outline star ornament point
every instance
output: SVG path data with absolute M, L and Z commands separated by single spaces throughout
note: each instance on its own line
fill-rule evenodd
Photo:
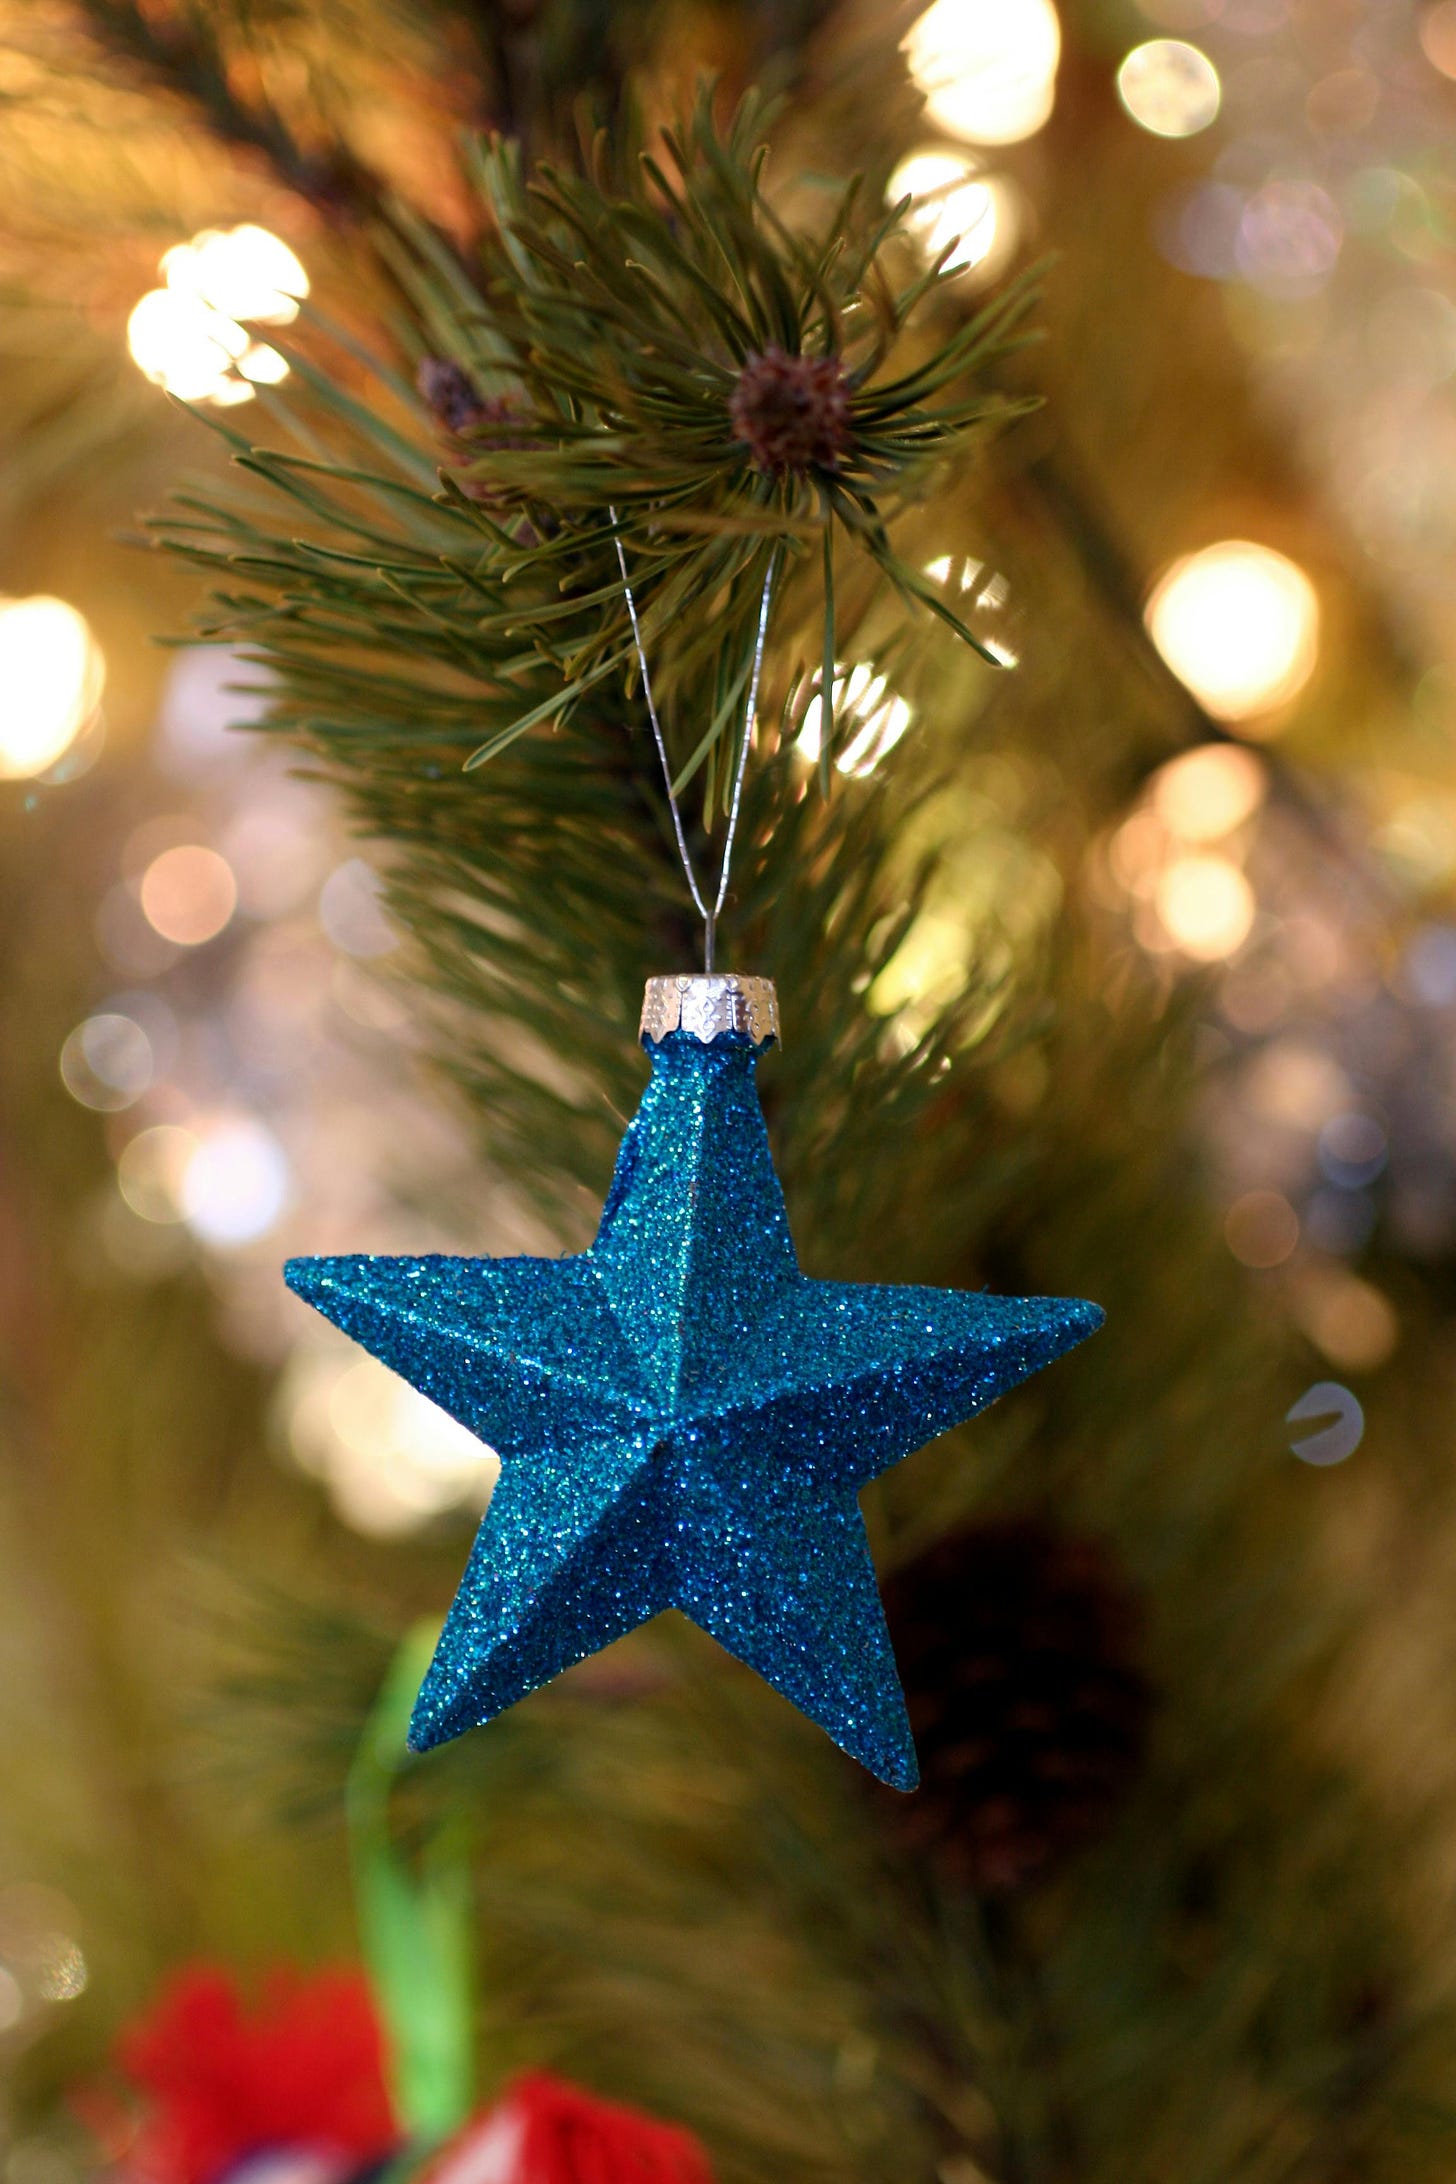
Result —
M 412 1717 L 409 1743 L 422 1752 L 488 1720 L 562 1671 L 668 1608 L 677 1608 L 771 1684 L 884 1782 L 908 1790 L 919 1780 L 914 1748 L 857 1499 L 868 1481 L 1062 1354 L 1102 1324 L 1090 1302 L 810 1279 L 798 1268 L 754 1084 L 757 1047 L 735 1032 L 706 1039 L 678 1029 L 647 1045 L 653 1074 L 622 1146 L 597 1237 L 587 1251 L 561 1259 L 367 1256 L 293 1259 L 284 1270 L 290 1288 L 499 1453 L 501 1473 Z

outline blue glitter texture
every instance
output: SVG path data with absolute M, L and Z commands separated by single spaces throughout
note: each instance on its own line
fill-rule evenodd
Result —
M 1102 1323 L 1101 1309 L 1087 1302 L 807 1280 L 798 1268 L 755 1086 L 756 1049 L 732 1032 L 705 1044 L 677 1030 L 648 1048 L 653 1074 L 622 1145 L 596 1241 L 585 1253 L 556 1260 L 369 1256 L 293 1259 L 284 1270 L 290 1287 L 500 1454 L 502 1472 L 412 1716 L 410 1744 L 423 1751 L 491 1718 L 562 1671 L 668 1607 L 680 1610 L 758 1673 L 885 1782 L 906 1790 L 918 1782 L 915 1753 L 856 1496 L 866 1482 L 1066 1351 Z

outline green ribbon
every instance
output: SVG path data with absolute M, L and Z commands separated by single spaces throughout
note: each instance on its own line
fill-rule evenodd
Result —
M 414 1761 L 404 1741 L 411 1708 L 438 1635 L 438 1626 L 421 1625 L 404 1638 L 391 1664 L 352 1761 L 346 1789 L 346 1811 L 357 1914 L 364 1959 L 385 2028 L 391 2089 L 397 2116 L 411 2141 L 439 2142 L 457 2130 L 470 2115 L 474 2100 L 474 1963 L 468 1846 L 463 1818 L 456 1813 L 432 1823 L 413 1857 L 400 1846 L 390 1821 L 391 1792 Z

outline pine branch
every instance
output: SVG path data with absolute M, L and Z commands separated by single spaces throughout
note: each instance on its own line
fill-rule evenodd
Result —
M 321 150 L 307 149 L 283 115 L 257 89 L 246 99 L 240 93 L 212 15 L 185 0 L 166 0 L 163 6 L 143 5 L 140 0 L 74 0 L 94 44 L 128 74 L 187 103 L 223 144 L 262 163 L 276 178 L 334 223 L 354 223 L 377 213 L 380 194 L 378 181 L 337 139 Z
M 748 786 L 737 932 L 782 988 L 790 1038 L 763 1078 L 795 1227 L 812 1269 L 1096 1295 L 1110 1308 L 1096 1371 L 1061 1373 L 883 1484 L 869 1517 L 887 1561 L 987 1506 L 1044 1508 L 1107 1531 L 1155 1604 L 1162 1713 L 1148 1772 L 1121 1824 L 1033 1904 L 998 1920 L 896 1845 L 879 1812 L 813 1734 L 706 1649 L 656 1636 L 602 1667 L 631 1693 L 570 1679 L 413 1772 L 402 1797 L 481 1813 L 487 1993 L 502 1997 L 496 2060 L 514 2043 L 698 2122 L 729 2184 L 970 2175 L 1124 2184 L 1127 2176 L 1291 2184 L 1364 2172 L 1432 2184 L 1449 2172 L 1450 2120 L 1431 2099 L 1450 1997 L 1425 1998 L 1401 1883 L 1405 1841 L 1322 1748 L 1322 1718 L 1346 1664 L 1350 1603 L 1331 1591 L 1269 1443 L 1291 1367 L 1212 1226 L 1178 1124 L 1189 1097 L 1171 1016 L 1120 991 L 1073 898 L 1016 948 L 996 928 L 1020 890 L 994 886 L 949 987 L 916 1017 L 872 999 L 932 900 L 951 837 L 988 847 L 964 774 L 941 774 L 931 738 L 848 793 L 814 797 L 793 743 L 822 653 L 821 548 L 830 540 L 837 656 L 910 667 L 901 600 L 920 591 L 908 501 L 988 420 L 978 360 L 1015 339 L 1016 297 L 932 352 L 897 356 L 911 297 L 873 270 L 887 245 L 849 199 L 825 239 L 783 237 L 743 133 L 713 134 L 704 110 L 659 171 L 612 160 L 525 188 L 510 154 L 490 147 L 477 170 L 498 221 L 469 271 L 420 229 L 402 229 L 390 257 L 414 310 L 401 341 L 445 433 L 446 478 L 434 490 L 427 409 L 399 371 L 360 393 L 314 351 L 297 359 L 313 438 L 304 454 L 231 440 L 246 488 L 229 506 L 182 510 L 163 533 L 217 585 L 209 633 L 240 641 L 278 677 L 275 723 L 344 787 L 360 827 L 392 848 L 394 896 L 440 1016 L 437 1042 L 489 1121 L 491 1155 L 540 1186 L 567 1237 L 585 1228 L 638 1073 L 629 1035 L 643 968 L 685 960 L 688 936 L 650 744 L 641 730 L 614 547 L 627 551 L 681 768 L 698 759 L 706 821 L 718 802 L 757 575 L 776 542 L 791 559 L 769 674 L 768 731 Z M 1017 754 L 1047 758 L 1137 702 L 1110 645 L 1086 668 L 1089 616 L 1069 617 L 1061 668 L 1022 697 Z M 773 349 L 802 367 L 751 383 L 807 402 L 733 412 L 747 366 Z M 1049 1089 L 1026 1106 L 1005 1066 L 1018 1039 Z M 1433 2114 L 1425 2146 L 1408 2121 L 1411 2088 Z M 1071 822 L 1065 872 L 1084 851 L 1086 817 Z M 1111 770 L 1139 734 L 1120 722 Z
M 288 352 L 334 437 L 335 457 L 324 464 L 232 440 L 239 464 L 304 515 L 303 533 L 240 506 L 161 528 L 176 552 L 230 578 L 206 629 L 245 641 L 282 674 L 284 720 L 326 750 L 379 751 L 394 732 L 364 699 L 376 666 L 408 659 L 419 676 L 427 764 L 492 762 L 540 724 L 599 719 L 637 672 L 616 547 L 624 549 L 679 777 L 704 776 L 706 822 L 725 791 L 742 717 L 724 696 L 743 684 L 769 559 L 783 548 L 792 566 L 776 634 L 784 644 L 824 612 L 813 573 L 836 533 L 892 593 L 927 607 L 977 643 L 939 594 L 894 551 L 890 527 L 937 467 L 1021 405 L 988 391 L 936 406 L 937 398 L 1017 342 L 1031 292 L 1022 283 L 898 377 L 887 376 L 925 282 L 897 291 L 883 269 L 887 223 L 863 221 L 852 189 L 817 243 L 782 229 L 763 191 L 758 109 L 746 105 L 720 138 L 705 95 L 688 130 L 667 138 L 668 165 L 593 145 L 591 176 L 544 168 L 528 189 L 508 147 L 486 147 L 474 166 L 489 224 L 479 266 L 468 272 L 430 232 L 404 216 L 389 259 L 416 312 L 403 341 L 424 366 L 420 382 L 450 429 L 444 488 L 429 499 L 421 399 L 405 415 L 397 378 L 367 409 L 315 360 Z M 870 611 L 864 588 L 848 627 Z

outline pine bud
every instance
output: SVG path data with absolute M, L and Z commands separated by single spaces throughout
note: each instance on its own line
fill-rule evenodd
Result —
M 758 468 L 768 474 L 803 476 L 812 470 L 835 471 L 851 445 L 850 390 L 843 364 L 838 355 L 816 356 L 789 354 L 772 344 L 761 353 L 749 354 L 730 399 L 729 412 L 734 437 L 747 445 Z
M 462 367 L 453 361 L 428 355 L 420 361 L 416 376 L 417 389 L 441 424 L 454 433 L 465 432 L 485 415 L 485 405 L 472 380 Z

